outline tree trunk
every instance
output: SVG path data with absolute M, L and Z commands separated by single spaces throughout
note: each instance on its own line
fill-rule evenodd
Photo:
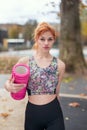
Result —
M 86 67 L 86 65 L 82 51 L 81 40 L 80 27 L 79 10 L 79 0 L 61 0 L 61 22 L 60 39 L 60 59 L 61 59 L 65 62 L 66 66 L 66 71 L 71 72 L 81 72 L 81 73 L 83 72 L 85 67 Z

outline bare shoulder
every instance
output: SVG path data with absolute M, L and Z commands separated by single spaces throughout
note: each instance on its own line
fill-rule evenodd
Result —
M 58 59 L 58 67 L 60 73 L 62 71 L 65 72 L 65 64 L 62 60 Z
M 20 58 L 17 63 L 18 64 L 19 63 L 24 64 L 28 64 L 29 62 L 29 57 L 27 56 Z

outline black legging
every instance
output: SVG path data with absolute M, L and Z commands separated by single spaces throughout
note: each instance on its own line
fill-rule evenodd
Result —
M 36 105 L 29 102 L 27 104 L 25 115 L 25 130 L 65 130 L 64 123 L 63 115 L 62 112 L 59 101 L 58 101 L 56 97 L 54 100 L 47 104 L 43 105 Z

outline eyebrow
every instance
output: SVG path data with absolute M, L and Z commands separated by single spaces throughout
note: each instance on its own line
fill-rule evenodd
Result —
M 50 38 L 53 39 L 53 37 L 51 36 L 49 37 L 48 36 L 48 40 Z M 42 38 L 46 38 L 43 36 L 39 37 Z

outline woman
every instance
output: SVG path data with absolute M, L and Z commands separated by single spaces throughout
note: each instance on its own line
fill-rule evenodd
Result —
M 34 35 L 35 44 L 34 47 L 36 49 L 36 53 L 31 57 L 26 57 L 22 58 L 17 62 L 26 64 L 30 66 L 30 70 L 31 76 L 29 80 L 27 88 L 28 96 L 28 101 L 25 113 L 25 130 L 65 130 L 63 116 L 61 108 L 59 101 L 59 94 L 60 84 L 64 74 L 65 68 L 65 64 L 59 59 L 51 55 L 50 52 L 49 52 L 53 45 L 57 37 L 55 29 L 52 26 L 45 22 L 43 22 L 39 24 L 35 30 Z M 14 83 L 14 79 L 10 78 L 5 84 L 5 88 L 10 92 L 17 92 L 25 85 L 21 84 L 16 84 Z

